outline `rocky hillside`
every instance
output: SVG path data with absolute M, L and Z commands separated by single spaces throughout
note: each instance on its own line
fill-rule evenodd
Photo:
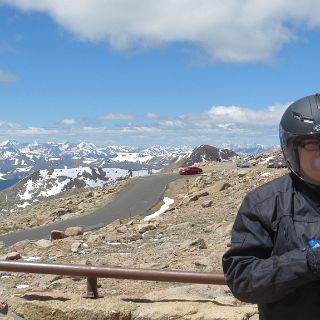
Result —
M 200 163 L 208 161 L 218 161 L 227 160 L 233 157 L 237 156 L 237 154 L 231 150 L 227 149 L 222 149 L 209 145 L 200 145 L 192 151 L 192 153 L 188 155 L 185 159 L 185 164 L 186 166 L 191 165 L 195 163 Z
M 81 227 L 62 230 L 58 239 L 34 241 L 26 240 L 9 247 L 3 247 L 0 251 L 3 259 L 55 263 L 93 264 L 100 266 L 195 271 L 200 272 L 221 272 L 221 255 L 227 250 L 230 239 L 230 231 L 239 206 L 245 194 L 253 188 L 286 173 L 286 169 L 277 169 L 267 168 L 264 162 L 270 154 L 257 154 L 251 161 L 252 167 L 245 169 L 237 169 L 232 161 L 217 162 L 207 162 L 203 164 L 204 171 L 202 175 L 188 176 L 174 182 L 168 186 L 165 196 L 175 201 L 162 215 L 147 222 L 143 216 L 129 220 L 117 221 L 105 227 L 84 233 Z M 201 319 L 258 319 L 255 305 L 241 303 L 234 298 L 226 286 L 185 284 L 109 279 L 99 279 L 99 292 L 105 298 L 96 300 L 86 300 L 80 297 L 87 285 L 84 278 L 48 275 L 38 275 L 1 272 L 0 276 L 6 280 L 1 283 L 1 296 L 4 302 L 8 304 L 10 312 L 28 319 L 130 319 L 134 320 Z M 106 195 L 111 195 L 119 189 L 114 188 L 109 194 L 110 187 L 101 187 L 90 193 L 86 192 L 73 198 L 69 195 L 64 198 L 52 199 L 46 204 L 33 206 L 20 213 L 23 218 L 17 226 L 12 223 L 18 216 L 0 219 L 1 228 L 11 225 L 6 231 L 24 228 L 41 224 L 54 217 L 55 222 L 69 213 L 58 211 L 69 206 L 78 207 L 85 202 L 87 210 L 81 211 L 74 210 L 73 215 L 79 215 L 110 200 Z M 125 188 L 124 181 L 117 188 Z M 152 211 L 160 209 L 160 205 Z
M 222 149 L 209 145 L 200 145 L 194 149 L 188 154 L 186 156 L 180 157 L 172 161 L 170 165 L 166 166 L 163 171 L 173 171 L 180 167 L 185 167 L 192 166 L 196 164 L 202 164 L 206 162 L 213 162 L 211 161 L 218 162 L 224 160 L 228 160 L 238 155 L 231 150 L 227 149 Z
M 40 201 L 46 200 L 45 198 L 54 196 L 62 192 L 72 191 L 77 189 L 99 187 L 110 185 L 129 177 L 130 172 L 127 170 L 116 168 L 104 168 L 82 167 L 83 168 L 61 169 L 54 169 L 37 171 L 15 184 L 15 185 L 0 192 L 0 202 L 1 208 L 0 212 L 4 213 L 17 211 L 20 208 L 24 208 Z M 143 172 L 140 175 L 147 174 Z

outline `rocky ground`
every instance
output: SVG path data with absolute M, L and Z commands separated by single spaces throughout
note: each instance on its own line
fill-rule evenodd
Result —
M 165 196 L 175 200 L 168 210 L 158 217 L 146 223 L 141 216 L 130 220 L 117 221 L 105 227 L 85 233 L 79 228 L 73 228 L 52 236 L 52 240 L 30 241 L 26 240 L 9 247 L 2 247 L 0 251 L 3 260 L 33 261 L 49 263 L 78 264 L 88 264 L 111 267 L 137 268 L 221 273 L 221 256 L 228 248 L 231 227 L 240 204 L 246 193 L 255 187 L 286 173 L 287 169 L 269 169 L 263 161 L 269 156 L 278 152 L 267 154 L 259 154 L 250 160 L 252 167 L 244 169 L 230 169 L 230 162 L 202 164 L 204 171 L 203 175 L 190 176 L 172 183 L 168 186 Z M 8 319 L 18 319 L 17 315 L 25 319 L 133 319 L 137 320 L 158 319 L 257 319 L 257 308 L 253 305 L 241 303 L 234 298 L 226 286 L 108 279 L 98 279 L 100 293 L 104 298 L 93 300 L 80 297 L 86 289 L 86 280 L 78 277 L 1 272 L 0 292 L 2 300 L 9 305 Z M 3 216 L 0 220 L 1 230 L 9 231 L 26 228 L 68 217 L 89 212 L 111 200 L 114 193 L 125 186 L 126 181 L 116 186 L 89 191 L 53 199 L 10 216 Z
M 88 189 L 73 189 L 69 191 L 46 199 L 30 207 L 13 211 L 10 213 L 4 213 L 0 214 L 0 225 L 1 227 L 0 234 L 21 230 L 73 218 L 81 215 L 90 213 L 106 204 L 112 200 L 114 195 L 128 184 L 130 180 L 123 180 L 111 186 L 100 187 Z M 10 211 L 12 207 L 8 207 L 8 211 Z

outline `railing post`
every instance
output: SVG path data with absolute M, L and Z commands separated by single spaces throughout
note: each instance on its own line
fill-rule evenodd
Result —
M 97 278 L 93 277 L 87 277 L 87 290 L 85 294 L 82 296 L 85 298 L 89 298 L 94 299 L 101 298 L 102 296 L 98 294 Z

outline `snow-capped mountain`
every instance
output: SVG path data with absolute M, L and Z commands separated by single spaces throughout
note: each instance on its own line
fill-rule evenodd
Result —
M 142 169 L 160 170 L 174 159 L 188 154 L 193 148 L 191 147 L 164 147 L 158 146 L 147 148 L 136 148 L 124 146 L 105 146 L 99 147 L 90 143 L 82 142 L 77 144 L 69 143 L 52 143 L 54 142 L 42 143 L 37 142 L 31 143 L 20 143 L 16 141 L 5 141 L 0 144 L 0 179 L 5 180 L 12 179 L 19 180 L 37 171 L 49 169 L 65 169 L 84 167 L 117 168 L 127 170 L 144 170 Z
M 184 167 L 188 166 L 192 166 L 193 164 L 198 163 L 209 161 L 217 161 L 226 160 L 237 155 L 236 153 L 228 149 L 222 149 L 208 145 L 201 145 L 197 147 L 194 150 L 186 156 L 179 160 L 179 165 Z
M 10 202 L 10 207 L 14 210 L 28 206 L 45 198 L 56 195 L 62 192 L 80 188 L 99 187 L 113 184 L 118 181 L 128 178 L 130 174 L 129 170 L 114 168 L 104 168 L 82 167 L 83 168 L 63 169 L 54 169 L 37 171 L 23 179 L 13 186 L 0 192 L 0 202 L 3 206 L 1 211 L 7 212 L 6 208 Z M 147 174 L 140 171 L 140 175 Z

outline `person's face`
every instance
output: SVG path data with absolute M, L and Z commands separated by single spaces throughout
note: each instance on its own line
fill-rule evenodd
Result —
M 298 150 L 300 163 L 300 167 L 302 172 L 307 179 L 316 184 L 320 184 L 320 139 L 311 138 L 305 140 L 298 146 Z

